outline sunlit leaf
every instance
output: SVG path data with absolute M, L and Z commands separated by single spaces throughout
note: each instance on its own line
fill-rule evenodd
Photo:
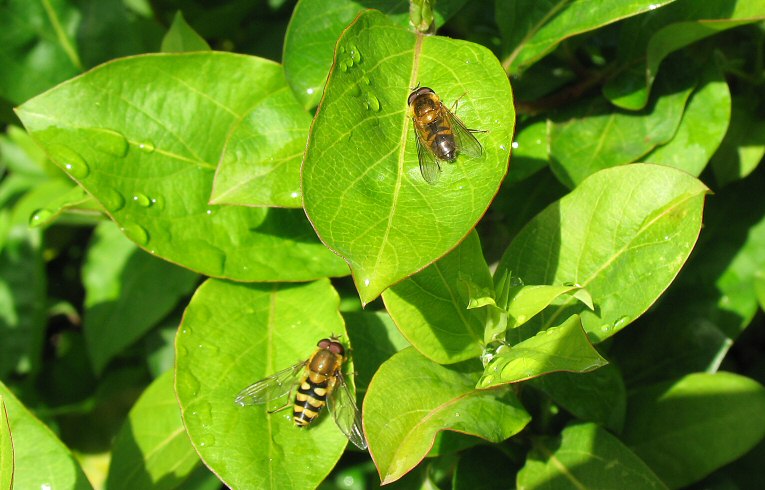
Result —
M 420 272 L 406 279 L 383 293 L 386 308 L 401 332 L 421 354 L 439 363 L 452 363 L 478 357 L 481 353 L 483 334 L 487 314 L 485 310 L 468 309 L 469 298 L 468 283 L 488 288 L 492 287 L 491 275 L 482 254 L 478 235 L 472 232 L 458 247 L 441 259 Z
M 54 434 L 50 429 L 33 415 L 11 392 L 4 384 L 0 381 L 0 395 L 4 403 L 13 440 L 14 462 L 13 489 L 29 489 L 62 488 L 76 490 L 93 490 L 79 465 L 70 451 Z
M 588 290 L 596 307 L 594 312 L 572 298 L 562 305 L 546 309 L 526 326 L 543 329 L 574 313 L 580 313 L 584 328 L 591 340 L 600 341 L 619 331 L 647 309 L 674 279 L 695 244 L 701 225 L 701 213 L 707 188 L 699 181 L 685 173 L 668 167 L 642 164 L 623 166 L 601 171 L 587 179 L 568 195 L 544 210 L 519 233 L 508 248 L 498 267 L 497 275 L 504 269 L 529 284 L 576 284 Z
M 329 275 L 343 275 L 347 269 L 340 260 L 319 243 L 301 211 L 208 205 L 216 165 L 221 156 L 227 134 L 259 101 L 285 86 L 281 66 L 268 60 L 220 52 L 148 55 L 122 59 L 101 66 L 24 104 L 17 112 L 28 130 L 58 165 L 92 194 L 133 241 L 153 254 L 205 274 L 244 280 L 303 280 Z M 236 73 L 237 77 L 220 77 L 220 73 Z
M 618 439 L 596 424 L 587 423 L 570 426 L 563 430 L 560 440 L 537 439 L 533 451 L 529 456 L 523 469 L 518 473 L 517 482 L 520 488 L 571 490 L 586 488 L 619 488 L 668 489 L 667 485 L 658 478 L 645 463 Z
M 363 303 L 373 300 L 386 288 L 425 267 L 455 247 L 469 232 L 486 210 L 506 172 L 514 119 L 512 96 L 507 78 L 493 54 L 482 46 L 442 37 L 417 35 L 393 25 L 379 12 L 370 11 L 363 14 L 344 33 L 339 42 L 333 69 L 313 125 L 303 165 L 303 188 L 305 209 L 321 239 L 348 262 Z M 425 182 L 419 170 L 414 131 L 407 104 L 410 89 L 418 84 L 431 87 L 448 106 L 460 98 L 458 115 L 468 127 L 489 130 L 476 136 L 483 146 L 483 155 L 477 158 L 460 156 L 454 164 L 443 164 L 440 180 L 434 185 Z
M 402 27 L 409 27 L 409 6 L 399 0 L 300 0 L 294 9 L 284 43 L 284 67 L 290 85 L 298 98 L 306 108 L 315 107 L 319 102 L 333 59 L 333 52 L 338 38 L 358 14 L 366 9 L 373 8 L 381 11 L 392 21 Z M 435 6 L 436 25 L 440 26 L 460 8 L 468 0 L 439 0 Z
M 760 415 L 765 412 L 765 387 L 750 379 L 733 373 L 720 372 L 715 374 L 692 374 L 672 382 L 651 386 L 631 394 L 628 400 L 628 408 L 622 440 L 655 471 L 658 476 L 672 488 L 684 487 L 700 479 L 721 466 L 741 456 L 757 444 L 765 435 L 765 420 Z
M 593 370 L 608 363 L 592 346 L 583 330 L 579 317 L 575 315 L 559 325 L 540 332 L 536 335 L 517 344 L 498 349 L 486 368 L 476 387 L 484 388 L 526 380 L 548 373 L 561 371 L 584 372 Z
M 150 488 L 159 490 L 176 488 L 192 471 L 200 463 L 199 458 L 190 443 L 181 419 L 180 411 L 173 387 L 173 371 L 168 371 L 152 383 L 133 406 L 126 421 L 112 446 L 112 454 L 106 486 L 111 490 L 125 489 Z
M 343 322 L 338 311 L 339 299 L 328 280 L 296 285 L 276 284 L 239 284 L 210 279 L 197 290 L 186 311 L 177 337 L 176 388 L 185 426 L 192 443 L 202 459 L 226 485 L 236 488 L 313 488 L 324 479 L 340 457 L 348 441 L 326 412 L 307 429 L 295 428 L 290 409 L 269 414 L 264 406 L 239 406 L 233 402 L 241 390 L 261 379 L 305 360 L 314 352 L 318 341 L 333 334 L 342 334 L 347 346 Z M 354 369 L 349 364 L 347 373 Z
M 496 2 L 495 12 L 498 25 L 503 36 L 503 66 L 508 73 L 512 74 L 520 72 L 552 50 L 560 43 L 568 38 L 632 16 L 651 11 L 672 2 L 674 0 L 602 0 L 594 4 L 587 0 L 560 1 L 556 0 L 518 0 Z
M 370 384 L 364 404 L 364 423 L 371 452 L 383 485 L 399 479 L 421 461 L 429 451 L 438 432 L 448 430 L 477 436 L 493 442 L 500 442 L 521 430 L 531 419 L 512 392 L 505 389 L 493 390 L 476 390 L 475 385 L 481 367 L 477 362 L 462 363 L 447 367 L 436 364 L 424 357 L 411 347 L 396 354 L 382 365 Z M 381 413 L 392 414 L 388 417 L 380 416 Z
M 733 99 L 730 124 L 728 131 L 719 148 L 712 159 L 711 166 L 716 180 L 721 186 L 744 178 L 754 171 L 765 155 L 765 122 L 758 113 L 757 108 L 759 101 L 754 96 L 740 95 Z

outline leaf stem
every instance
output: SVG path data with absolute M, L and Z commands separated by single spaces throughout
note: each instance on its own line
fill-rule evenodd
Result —
M 82 71 L 83 67 L 76 50 L 63 28 L 56 12 L 50 3 L 50 0 L 42 0 L 42 4 L 55 31 L 58 39 L 63 49 L 73 64 L 78 70 Z

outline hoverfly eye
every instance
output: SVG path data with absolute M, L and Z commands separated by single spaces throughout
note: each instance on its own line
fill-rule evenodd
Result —
M 317 343 L 317 347 L 324 349 L 325 349 L 329 348 L 332 343 L 330 340 L 325 338 L 326 339 L 322 339 Z
M 340 355 L 344 355 L 344 350 L 343 345 L 337 342 L 331 342 L 329 345 L 329 350 L 334 353 Z

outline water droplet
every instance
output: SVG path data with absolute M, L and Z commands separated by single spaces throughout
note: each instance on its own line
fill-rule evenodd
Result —
M 300 197 L 300 196 L 299 192 L 292 192 L 290 195 L 291 198 L 296 199 Z
M 132 200 L 140 206 L 143 207 L 149 207 L 153 204 L 151 199 L 149 197 L 142 193 L 135 193 L 137 194 L 133 195 Z
M 369 286 L 370 284 L 370 279 L 366 278 L 368 279 L 364 279 L 364 281 L 363 281 L 365 286 Z
M 165 200 L 161 196 L 151 197 L 151 206 L 159 210 L 163 210 L 165 206 Z
M 379 99 L 373 94 L 370 92 L 366 94 L 365 107 L 369 110 L 371 110 L 375 112 L 379 111 L 381 107 Z
M 212 357 L 216 355 L 219 351 L 218 347 L 212 344 L 208 343 L 200 343 L 197 347 L 201 352 L 204 356 Z
M 349 46 L 349 53 L 350 57 L 354 63 L 359 63 L 361 60 L 361 54 L 356 46 L 352 44 L 352 45 Z
M 191 394 L 191 395 L 195 397 L 198 395 L 200 387 L 200 383 L 198 379 L 190 372 L 186 371 L 181 381 Z
M 96 132 L 98 133 L 97 137 L 92 139 L 93 145 L 96 149 L 117 157 L 123 157 L 128 153 L 129 145 L 125 136 L 118 132 L 112 130 L 102 129 L 98 129 Z
M 142 142 L 138 143 L 138 148 L 143 151 L 149 153 L 151 153 L 155 151 L 155 146 L 152 142 L 148 141 L 144 141 L 146 142 Z
M 211 404 L 208 402 L 201 402 L 196 408 L 195 413 L 199 422 L 204 426 L 209 427 L 212 423 L 212 417 Z
M 461 416 L 459 412 L 456 412 L 455 415 L 456 417 L 460 417 Z
M 53 159 L 61 163 L 67 173 L 77 179 L 84 179 L 89 175 L 90 169 L 88 165 L 82 157 L 75 151 L 63 145 L 53 145 L 50 150 Z
M 370 80 L 366 75 L 362 75 L 360 79 L 361 83 L 365 85 L 369 86 L 371 85 L 371 81 Z
M 516 324 L 521 324 L 526 322 L 527 318 L 525 315 L 519 315 L 516 319 Z
M 499 147 L 502 151 L 506 151 L 507 149 L 505 145 L 500 145 L 500 147 Z
M 135 223 L 125 223 L 122 229 L 126 236 L 135 242 L 140 245 L 146 245 L 149 240 L 149 234 L 147 230 L 141 226 Z
M 611 330 L 612 329 L 612 325 L 608 324 L 605 324 L 600 327 L 600 328 L 602 332 L 607 332 Z
M 517 141 L 513 141 L 511 145 L 513 149 L 517 149 L 519 147 L 519 143 Z
M 347 72 L 348 68 L 348 66 L 345 61 L 344 59 L 343 59 L 339 61 L 339 66 L 341 71 L 343 72 Z
M 314 88 L 308 88 L 306 91 L 307 94 L 310 95 L 314 94 L 315 90 Z
M 525 286 L 524 282 L 521 277 L 515 276 L 511 276 L 510 281 L 511 288 L 512 287 L 516 287 Z
M 207 215 L 212 215 L 213 213 L 213 211 L 211 209 L 207 209 L 206 212 Z
M 631 321 L 630 317 L 626 316 L 622 316 L 615 321 L 614 326 L 615 329 L 621 329 Z
M 346 48 L 344 46 L 340 46 L 339 48 L 339 52 L 342 54 L 345 54 L 346 52 Z
M 121 193 L 116 190 L 112 188 L 105 188 L 100 195 L 100 200 L 102 204 L 107 210 L 111 212 L 115 212 L 123 208 L 125 204 L 125 200 Z
M 44 483 L 40 485 L 40 490 L 52 490 L 52 485 L 49 483 Z
M 29 227 L 38 227 L 43 225 L 49 222 L 54 215 L 53 211 L 44 208 L 34 211 L 31 215 L 29 221 Z
M 214 435 L 213 435 L 209 433 L 205 433 L 200 436 L 198 441 L 198 445 L 201 447 L 209 447 L 215 445 L 216 440 L 215 439 Z
M 362 91 L 361 92 L 361 88 L 358 84 L 354 84 L 351 88 L 351 92 L 350 92 L 352 96 L 357 97 L 361 95 Z
M 211 275 L 222 275 L 225 273 L 226 263 L 226 254 L 221 249 L 216 246 L 206 242 L 202 241 L 197 242 L 197 253 L 200 261 L 207 264 Z

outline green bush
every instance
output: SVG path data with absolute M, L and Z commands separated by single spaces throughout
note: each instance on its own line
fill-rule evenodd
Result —
M 155 0 L 6 0 L 0 3 L 0 118 L 0 169 L 0 489 L 287 488 L 301 489 L 428 488 L 758 488 L 765 479 L 765 331 L 759 310 L 765 302 L 765 173 L 758 165 L 765 153 L 763 0 L 550 1 L 382 0 Z M 290 394 L 319 340 L 337 334 L 348 353 L 326 412 L 308 428 L 298 430 L 292 421 Z M 431 87 L 445 109 L 436 121 L 451 121 L 460 153 L 454 161 L 434 160 L 428 136 L 417 131 L 408 98 L 416 87 Z M 349 445 L 345 433 L 363 430 L 369 451 Z M 241 406 L 234 401 L 241 390 L 263 379 L 244 399 L 265 405 Z M 483 149 L 467 148 L 473 135 Z

